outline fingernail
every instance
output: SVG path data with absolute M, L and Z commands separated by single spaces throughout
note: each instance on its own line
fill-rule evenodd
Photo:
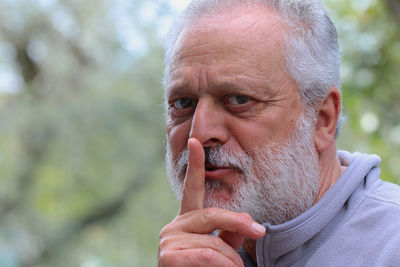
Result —
M 265 233 L 265 229 L 266 230 L 264 226 L 255 222 L 252 225 L 254 231 L 258 233 Z

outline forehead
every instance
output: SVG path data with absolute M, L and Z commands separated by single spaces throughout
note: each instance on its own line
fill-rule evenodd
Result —
M 188 24 L 181 32 L 175 44 L 172 54 L 168 76 L 170 77 L 167 87 L 167 95 L 170 88 L 176 87 L 176 82 L 180 85 L 197 81 L 189 81 L 188 77 L 198 77 L 192 73 L 205 71 L 211 83 L 217 79 L 237 75 L 251 79 L 271 79 L 275 83 L 284 78 L 289 79 L 284 68 L 284 34 L 285 26 L 277 14 L 271 11 L 263 8 L 259 9 L 248 9 L 238 10 L 217 16 L 208 17 L 196 21 L 196 23 Z
M 235 45 L 240 49 L 246 47 L 248 51 L 265 50 L 278 47 L 282 47 L 283 43 L 283 31 L 285 27 L 278 15 L 274 12 L 263 7 L 259 10 L 252 8 L 228 11 L 217 16 L 208 16 L 204 18 L 200 18 L 194 22 L 189 22 L 181 31 L 176 41 L 172 54 L 173 60 L 178 58 L 187 49 L 199 48 L 210 49 L 214 52 L 225 52 L 227 47 L 231 47 Z

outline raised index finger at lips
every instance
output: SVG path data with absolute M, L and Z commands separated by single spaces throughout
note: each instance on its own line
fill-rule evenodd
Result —
M 204 150 L 202 145 L 197 139 L 193 138 L 189 138 L 188 143 L 189 156 L 188 165 L 186 173 L 182 195 L 181 205 L 180 210 L 180 214 L 183 214 L 189 211 L 203 208 L 205 189 L 205 159 Z

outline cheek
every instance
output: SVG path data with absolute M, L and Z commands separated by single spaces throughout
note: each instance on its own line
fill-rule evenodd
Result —
M 273 143 L 280 143 L 287 139 L 287 138 L 291 132 L 295 127 L 295 121 L 293 121 L 288 117 L 275 117 L 277 118 L 271 116 L 266 119 L 261 119 L 256 121 L 238 122 L 231 125 L 230 129 L 232 134 L 241 148 L 246 151 L 252 151 L 259 148 L 267 146 Z
M 252 151 L 272 142 L 276 139 L 274 131 L 270 130 L 269 128 L 264 125 L 263 126 L 257 125 L 237 125 L 237 128 L 232 130 L 232 134 L 243 151 Z
M 172 126 L 168 126 L 167 129 L 167 141 L 172 155 L 175 161 L 180 153 L 186 148 L 190 130 L 190 125 L 189 123 L 189 127 L 185 125 Z

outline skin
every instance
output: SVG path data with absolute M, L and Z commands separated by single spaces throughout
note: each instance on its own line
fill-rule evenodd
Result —
M 180 152 L 187 146 L 189 150 L 189 163 L 186 173 L 180 211 L 177 217 L 160 232 L 159 266 L 242 266 L 243 263 L 236 251 L 242 245 L 255 260 L 255 239 L 262 237 L 265 233 L 265 229 L 257 223 L 247 214 L 234 212 L 216 208 L 204 208 L 205 179 L 219 179 L 227 185 L 224 189 L 213 193 L 215 197 L 223 201 L 231 201 L 231 187 L 237 184 L 242 175 L 235 169 L 225 167 L 214 170 L 206 169 L 203 148 L 218 145 L 234 150 L 250 151 L 260 146 L 283 142 L 295 127 L 296 122 L 303 110 L 301 98 L 294 81 L 283 69 L 283 31 L 285 27 L 272 12 L 252 9 L 239 11 L 191 25 L 182 31 L 175 45 L 170 71 L 170 81 L 166 93 L 169 109 L 167 120 L 168 142 L 174 159 L 178 158 Z M 319 156 L 321 186 L 316 202 L 320 199 L 329 187 L 336 181 L 343 171 L 336 157 L 336 146 L 334 136 L 340 109 L 340 94 L 337 88 L 331 88 L 328 96 L 322 104 L 318 112 L 315 135 L 315 148 Z M 217 229 L 221 230 L 219 236 L 207 235 Z

